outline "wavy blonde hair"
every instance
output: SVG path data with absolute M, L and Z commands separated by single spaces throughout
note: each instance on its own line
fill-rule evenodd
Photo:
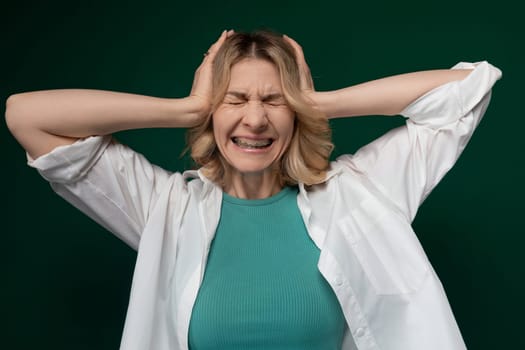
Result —
M 232 66 L 246 58 L 252 58 L 265 60 L 275 65 L 279 72 L 284 95 L 289 107 L 296 113 L 293 135 L 290 143 L 280 160 L 277 168 L 279 179 L 281 185 L 294 185 L 301 183 L 308 185 L 322 183 L 325 179 L 329 164 L 329 157 L 333 149 L 333 145 L 331 141 L 331 132 L 327 117 L 305 98 L 301 91 L 300 78 L 300 72 L 295 57 L 294 49 L 281 36 L 264 30 L 251 33 L 235 33 L 227 38 L 219 50 L 213 62 L 213 83 L 214 99 L 212 103 L 212 111 L 216 110 L 223 101 L 229 85 Z M 228 185 L 231 178 L 231 167 L 224 158 L 217 148 L 213 132 L 212 112 L 202 124 L 189 130 L 188 135 L 188 146 L 191 152 L 191 156 L 206 177 L 222 186 Z

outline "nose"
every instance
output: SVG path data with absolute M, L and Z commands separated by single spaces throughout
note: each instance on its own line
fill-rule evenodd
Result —
M 261 130 L 266 128 L 268 124 L 268 118 L 267 111 L 264 105 L 261 101 L 250 101 L 247 105 L 243 119 L 243 124 L 253 130 Z

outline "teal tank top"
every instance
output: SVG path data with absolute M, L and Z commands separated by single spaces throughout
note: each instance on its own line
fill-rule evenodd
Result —
M 285 349 L 290 350 L 341 349 L 345 323 L 343 313 L 334 292 L 318 270 L 317 265 L 320 252 L 308 235 L 297 204 L 297 187 L 288 187 L 270 198 L 255 200 L 240 199 L 224 194 L 220 221 L 209 254 L 204 277 L 191 316 L 188 339 L 190 350 L 216 349 Z

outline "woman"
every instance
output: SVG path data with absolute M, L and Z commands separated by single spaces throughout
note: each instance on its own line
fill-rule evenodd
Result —
M 458 64 L 450 70 L 425 71 L 388 77 L 329 92 L 316 92 L 300 46 L 291 38 L 264 32 L 250 34 L 225 31 L 210 48 L 197 72 L 189 98 L 165 99 L 103 91 L 81 90 L 40 91 L 15 95 L 8 99 L 6 117 L 10 130 L 28 153 L 29 164 L 39 170 L 56 192 L 137 250 L 137 260 L 121 349 L 249 348 L 254 349 L 387 349 L 404 350 L 465 349 L 464 344 L 439 281 L 410 226 L 420 204 L 457 159 L 489 104 L 491 86 L 502 76 L 500 71 L 486 62 Z M 201 169 L 174 174 L 150 164 L 143 156 L 114 140 L 110 134 L 121 130 L 150 127 L 189 127 L 191 154 Z M 328 118 L 381 114 L 407 116 L 406 125 L 391 131 L 356 152 L 328 163 L 331 148 Z

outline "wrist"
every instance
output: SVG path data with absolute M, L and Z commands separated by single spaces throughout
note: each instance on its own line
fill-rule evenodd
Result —
M 168 127 L 183 128 L 190 128 L 198 125 L 207 117 L 211 110 L 211 106 L 198 96 L 189 96 L 184 98 L 170 99 L 168 106 L 168 114 L 169 116 L 167 121 Z
M 338 114 L 337 101 L 338 97 L 335 91 L 325 91 L 321 92 L 314 92 L 310 97 L 314 102 L 316 107 L 327 116 L 328 120 L 329 119 L 340 116 Z

